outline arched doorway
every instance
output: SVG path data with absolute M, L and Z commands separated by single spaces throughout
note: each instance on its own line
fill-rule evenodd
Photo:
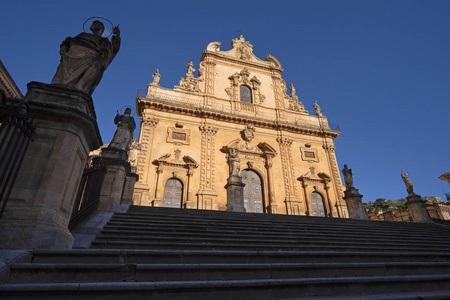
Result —
M 181 181 L 177 179 L 173 178 L 167 180 L 164 190 L 164 194 L 163 207 L 181 208 L 182 204 L 183 190 L 183 185 Z
M 244 170 L 239 174 L 242 178 L 243 183 L 245 183 L 244 192 L 244 205 L 247 212 L 260 213 L 264 213 L 264 207 L 263 190 L 262 181 L 259 175 L 255 172 L 251 170 Z
M 311 201 L 313 213 L 313 216 L 320 216 L 324 217 L 326 216 L 325 211 L 324 200 L 322 196 L 322 195 L 315 191 L 311 193 Z

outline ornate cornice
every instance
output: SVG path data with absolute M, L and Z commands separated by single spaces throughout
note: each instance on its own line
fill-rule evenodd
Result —
M 152 109 L 158 111 L 169 111 L 173 113 L 192 116 L 200 118 L 204 118 L 239 124 L 247 124 L 250 122 L 261 128 L 286 131 L 296 133 L 315 136 L 321 136 L 333 138 L 333 139 L 339 136 L 340 132 L 335 130 L 327 129 L 309 125 L 297 123 L 290 124 L 273 120 L 267 120 L 245 115 L 240 116 L 238 115 L 224 112 L 214 111 L 213 109 L 183 106 L 177 106 L 166 103 L 151 101 L 148 100 L 150 99 L 138 97 L 137 100 L 138 111 L 141 112 L 145 109 Z

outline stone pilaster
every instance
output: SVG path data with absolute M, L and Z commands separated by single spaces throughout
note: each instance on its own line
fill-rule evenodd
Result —
M 293 163 L 292 153 L 291 148 L 293 141 L 292 139 L 279 137 L 277 140 L 280 146 L 280 152 L 283 168 L 283 173 L 285 192 L 286 196 L 285 201 L 287 214 L 296 215 L 302 214 L 301 201 L 298 193 L 298 189 L 296 185 Z
M 198 198 L 198 209 L 209 209 L 216 210 L 218 209 L 217 202 L 217 194 L 215 190 L 215 139 L 218 129 L 217 127 L 206 125 L 201 125 L 199 129 L 201 133 L 201 152 L 200 175 L 200 189 L 197 194 Z
M 140 205 L 149 205 L 149 199 L 153 196 L 148 194 L 152 192 L 151 191 L 148 175 L 150 172 L 151 163 L 150 161 L 154 135 L 155 128 L 159 121 L 159 119 L 152 117 L 147 117 L 144 115 L 141 120 L 141 126 L 140 131 L 139 142 L 141 145 L 141 149 L 139 155 L 137 167 L 137 173 L 139 176 L 139 182 L 136 183 L 135 188 L 135 195 L 140 194 Z
M 406 197 L 407 201 L 406 204 L 409 210 L 411 216 L 414 222 L 428 223 L 432 222 L 424 201 L 421 197 L 421 196 L 414 193 L 413 193 Z
M 335 154 L 335 146 L 333 145 L 324 145 L 323 147 L 327 155 L 328 160 L 331 171 L 332 180 L 334 185 L 336 188 L 334 193 L 336 203 L 339 203 L 342 198 L 344 194 L 342 188 L 342 183 L 338 166 Z M 344 212 L 338 209 L 337 211 L 339 218 L 340 216 L 342 218 L 346 216 L 343 216 Z
M 266 158 L 266 163 L 265 165 L 267 172 L 268 187 L 269 203 L 268 212 L 272 214 L 276 214 L 278 212 L 276 203 L 275 194 L 274 182 L 273 171 L 273 167 L 272 169 L 273 164 L 272 160 L 272 156 L 267 155 Z
M 349 216 L 349 218 L 354 219 L 368 219 L 367 215 L 366 214 L 362 203 L 362 199 L 363 195 L 359 194 L 359 191 L 353 187 L 351 187 L 344 192 L 345 196 L 342 198 L 344 199 L 346 203 Z
M 36 128 L 34 139 L 30 144 L 25 156 L 14 187 L 4 213 L 0 221 L 0 248 L 9 249 L 52 248 L 56 249 L 71 248 L 73 243 L 73 238 L 67 227 L 69 222 L 73 206 L 87 157 L 89 152 L 100 147 L 102 142 L 98 128 L 92 99 L 88 94 L 72 88 L 35 82 L 30 82 L 25 98 L 33 115 Z
M 244 189 L 245 185 L 242 181 L 241 177 L 237 175 L 230 175 L 224 188 L 227 190 L 227 211 L 240 212 L 246 212 L 244 205 Z

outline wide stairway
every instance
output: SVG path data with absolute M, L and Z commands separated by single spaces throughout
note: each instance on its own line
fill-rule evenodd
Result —
M 91 249 L 53 250 L 37 250 L 17 252 L 10 260 L 9 268 L 0 268 L 0 299 L 254 299 L 450 299 L 450 227 L 438 224 L 383 222 L 313 217 L 235 213 L 211 211 L 142 207 L 132 206 L 127 213 L 116 213 L 93 242 Z

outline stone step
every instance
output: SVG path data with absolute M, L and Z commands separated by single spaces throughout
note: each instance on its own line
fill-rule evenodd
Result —
M 432 245 L 424 243 L 406 242 L 391 240 L 381 240 L 373 241 L 355 240 L 347 241 L 340 239 L 324 239 L 320 237 L 310 237 L 286 238 L 282 236 L 280 238 L 255 236 L 253 237 L 247 236 L 239 237 L 238 235 L 206 236 L 168 235 L 154 235 L 150 233 L 137 235 L 130 232 L 122 232 L 116 233 L 104 231 L 96 237 L 96 242 L 137 242 L 141 244 L 151 245 L 158 244 L 159 246 L 168 245 L 168 243 L 175 243 L 184 246 L 197 244 L 213 246 L 244 247 L 246 248 L 251 247 L 261 249 L 260 247 L 278 248 L 307 247 L 322 248 L 320 247 L 328 248 L 341 247 L 355 249 L 381 249 L 385 250 L 394 249 L 414 249 L 414 251 L 450 251 L 449 245 Z
M 186 228 L 186 230 L 166 231 L 165 228 L 145 228 L 134 226 L 108 225 L 102 231 L 102 236 L 112 235 L 119 236 L 128 236 L 132 235 L 138 237 L 144 236 L 150 238 L 164 237 L 177 238 L 181 237 L 186 238 L 221 239 L 228 238 L 252 240 L 259 239 L 272 239 L 277 241 L 282 240 L 305 241 L 319 241 L 323 240 L 330 241 L 338 241 L 342 243 L 349 242 L 364 242 L 371 243 L 388 242 L 398 244 L 424 246 L 428 246 L 437 240 L 430 238 L 409 238 L 399 237 L 394 235 L 370 236 L 361 236 L 356 234 L 336 233 L 331 234 L 323 232 L 322 233 L 308 232 L 301 233 L 285 232 L 267 232 L 263 231 L 253 232 L 245 232 L 247 231 L 238 232 L 231 230 L 209 230 L 199 231 Z M 450 241 L 442 241 L 442 243 L 440 238 L 438 246 L 450 248 Z
M 412 247 L 410 249 L 400 246 L 380 246 L 376 244 L 360 245 L 354 245 L 346 243 L 342 245 L 330 244 L 325 245 L 312 243 L 308 245 L 300 243 L 293 243 L 289 241 L 286 244 L 265 242 L 258 243 L 234 242 L 230 241 L 216 242 L 206 241 L 192 242 L 187 239 L 185 241 L 181 240 L 156 240 L 132 239 L 120 238 L 115 239 L 98 237 L 91 245 L 91 248 L 104 249 L 174 249 L 172 250 L 180 249 L 199 250 L 203 249 L 220 250 L 278 250 L 301 251 L 328 250 L 370 251 L 399 251 L 410 250 L 418 252 L 421 251 L 426 252 L 430 251 L 437 252 L 448 252 L 447 248 L 423 247 Z
M 383 276 L 437 274 L 450 274 L 450 262 L 390 262 L 388 263 L 276 263 L 254 264 L 99 264 L 37 263 L 18 263 L 11 265 L 10 275 L 8 280 L 8 284 L 31 283 L 61 283 L 70 282 L 74 283 L 91 282 L 134 282 L 155 281 L 230 280 L 265 279 L 288 279 L 303 278 L 336 277 Z
M 257 224 L 252 222 L 248 223 L 243 221 L 226 222 L 213 220 L 205 221 L 200 222 L 200 221 L 185 219 L 182 220 L 178 219 L 168 219 L 162 216 L 151 218 L 135 218 L 123 216 L 119 217 L 113 217 L 108 224 L 138 224 L 142 226 L 158 226 L 172 224 L 176 226 L 181 227 L 189 225 L 193 228 L 199 228 L 199 229 L 212 227 L 223 228 L 231 228 L 239 230 L 250 230 L 254 228 L 269 230 L 288 230 L 299 231 L 316 230 L 318 231 L 326 229 L 332 232 L 346 231 L 359 232 L 362 234 L 373 234 L 388 233 L 404 235 L 413 235 L 419 237 L 423 236 L 434 237 L 450 236 L 450 230 L 439 225 L 433 225 L 433 230 L 429 230 L 426 228 L 410 228 L 406 231 L 404 229 L 390 229 L 388 230 L 384 227 L 380 228 L 377 226 L 364 227 L 360 226 L 356 227 L 352 224 L 345 226 L 336 226 L 330 227 L 325 224 L 296 224 L 296 226 L 277 223 L 269 223 Z
M 359 295 L 363 300 L 365 295 L 371 295 L 393 293 L 400 291 L 408 292 L 441 291 L 450 290 L 450 275 L 439 274 L 435 275 L 376 276 L 341 277 L 278 279 L 228 280 L 197 281 L 121 282 L 70 283 L 12 284 L 0 285 L 0 298 L 5 299 L 98 299 L 194 299 L 269 299 L 273 298 L 280 299 L 298 299 L 303 297 Z
M 303 216 L 268 214 L 246 213 L 218 211 L 190 209 L 179 209 L 156 207 L 145 207 L 131 206 L 127 213 L 115 214 L 118 216 L 122 215 L 151 216 L 164 216 L 168 218 L 183 218 L 209 220 L 244 220 L 248 222 L 253 222 L 258 223 L 263 222 L 278 223 L 280 222 L 294 225 L 304 222 L 320 224 L 334 224 L 338 226 L 348 224 L 355 224 L 368 227 L 376 226 L 398 230 L 402 228 L 425 228 L 431 230 L 438 227 L 432 224 L 384 221 L 360 220 L 318 217 L 310 216 Z
M 88 264 L 92 263 L 105 264 L 109 263 L 114 264 L 203 264 L 218 263 L 222 264 L 261 263 L 355 263 L 378 262 L 450 262 L 450 253 L 436 252 L 420 252 L 404 251 L 398 252 L 358 251 L 265 251 L 221 250 L 151 250 L 129 249 L 74 249 L 70 250 L 32 250 L 32 263 L 57 263 Z

